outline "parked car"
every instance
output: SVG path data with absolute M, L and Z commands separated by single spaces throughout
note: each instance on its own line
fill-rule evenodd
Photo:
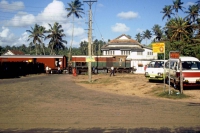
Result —
M 145 72 L 145 77 L 149 79 L 149 81 L 154 80 L 158 80 L 163 81 L 164 79 L 164 65 L 167 60 L 154 60 L 150 62 L 147 66 Z
M 198 59 L 194 57 L 180 57 L 180 60 L 182 64 L 182 71 L 183 83 L 183 87 L 188 86 L 200 86 L 200 63 L 199 59 Z M 174 86 L 174 88 L 180 88 L 180 66 L 179 59 L 171 59 L 167 61 L 165 65 L 166 79 L 166 81 L 168 84 L 170 80 L 170 84 Z

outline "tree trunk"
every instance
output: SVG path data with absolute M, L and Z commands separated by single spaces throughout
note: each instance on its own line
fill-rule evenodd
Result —
M 42 44 L 43 53 L 45 56 L 45 52 L 44 47 L 45 47 L 43 42 Z
M 73 41 L 74 29 L 74 13 L 73 15 L 73 25 L 72 34 L 72 38 L 70 48 L 70 52 L 69 50 L 70 56 L 72 56 L 71 52 Z M 71 57 L 67 57 L 69 58 L 70 61 L 71 59 Z
M 37 42 L 35 45 L 36 54 L 37 56 Z

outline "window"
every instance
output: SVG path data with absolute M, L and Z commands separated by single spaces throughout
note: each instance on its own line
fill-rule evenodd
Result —
M 192 70 L 190 69 L 195 70 L 200 70 L 200 62 L 194 61 L 186 61 L 182 62 L 182 69 L 185 70 Z
M 108 55 L 114 55 L 114 50 L 109 50 L 111 51 L 105 51 L 105 54 Z
M 137 55 L 143 55 L 143 52 L 137 52 Z
M 121 55 L 130 55 L 131 52 L 129 51 L 123 51 L 125 50 L 121 51 Z
M 164 66 L 164 61 L 153 61 L 149 63 L 148 68 L 163 68 Z M 167 65 L 166 63 L 165 66 Z
M 169 69 L 167 68 L 174 69 L 175 69 L 177 62 L 175 61 L 170 61 L 170 65 L 169 62 L 169 61 L 165 63 L 165 68 Z
M 109 53 L 109 55 L 114 55 L 114 51 L 112 50 L 110 50 Z
M 147 55 L 153 55 L 153 52 L 147 52 Z

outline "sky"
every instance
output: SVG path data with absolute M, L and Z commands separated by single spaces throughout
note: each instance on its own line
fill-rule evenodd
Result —
M 29 46 L 31 40 L 27 41 L 30 33 L 26 31 L 31 29 L 36 24 L 43 26 L 47 29 L 49 29 L 49 24 L 53 25 L 57 21 L 62 27 L 66 36 L 62 39 L 68 42 L 65 46 L 69 48 L 71 44 L 72 37 L 72 33 L 73 21 L 72 16 L 67 17 L 68 11 L 65 9 L 69 7 L 68 4 L 73 0 L 0 0 L 0 46 L 4 47 L 7 46 L 20 46 L 23 44 Z M 163 14 L 161 12 L 165 5 L 172 5 L 174 0 L 98 0 L 92 4 L 92 39 L 95 40 L 95 39 L 100 40 L 107 42 L 108 39 L 112 40 L 118 37 L 123 34 L 130 35 L 134 41 L 137 33 L 142 33 L 146 30 L 152 30 L 153 26 L 156 24 L 160 25 L 163 29 L 167 20 L 167 19 L 162 20 Z M 74 38 L 73 42 L 72 47 L 79 47 L 82 40 L 88 41 L 88 31 L 89 9 L 89 5 L 83 0 L 79 0 L 83 3 L 84 14 L 81 14 L 83 18 L 76 18 L 74 24 Z M 188 9 L 189 5 L 193 5 L 198 0 L 182 0 L 185 11 Z M 179 11 L 178 15 L 181 17 L 187 16 L 183 11 Z M 47 47 L 49 40 L 45 40 L 44 42 Z M 148 44 L 152 41 L 153 37 L 147 41 Z M 147 44 L 145 39 L 140 43 Z

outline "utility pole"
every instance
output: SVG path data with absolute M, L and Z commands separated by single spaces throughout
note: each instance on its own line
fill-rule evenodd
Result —
M 91 48 L 92 38 L 92 14 L 91 7 L 94 2 L 98 2 L 96 1 L 88 0 L 90 1 L 82 1 L 85 2 L 89 5 L 89 22 L 88 37 L 88 54 L 89 58 L 92 58 Z M 93 81 L 92 80 L 91 65 L 91 61 L 89 61 L 88 64 L 88 70 L 89 82 Z

